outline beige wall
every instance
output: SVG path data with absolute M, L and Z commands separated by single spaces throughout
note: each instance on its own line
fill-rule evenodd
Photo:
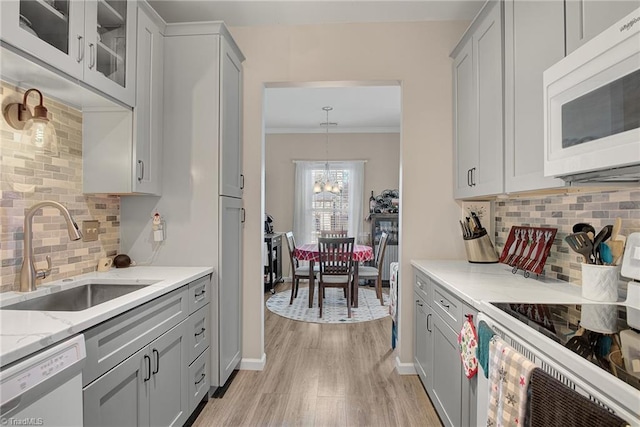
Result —
M 34 217 L 33 238 L 36 269 L 46 269 L 45 256 L 50 255 L 53 264 L 52 274 L 45 279 L 36 281 L 40 284 L 95 271 L 99 257 L 116 255 L 119 245 L 120 198 L 116 196 L 97 196 L 82 194 L 82 115 L 80 111 L 49 99 L 45 95 L 44 104 L 48 110 L 57 133 L 59 144 L 59 157 L 52 157 L 35 153 L 34 147 L 26 146 L 20 142 L 21 133 L 8 125 L 3 118 L 0 122 L 0 221 L 1 225 L 0 242 L 2 265 L 0 271 L 0 292 L 19 290 L 19 277 L 23 256 L 23 228 L 25 211 L 36 203 L 45 200 L 58 201 L 67 207 L 80 227 L 83 220 L 100 220 L 100 240 L 91 242 L 69 241 L 64 220 L 56 209 L 49 208 L 43 209 Z M 3 109 L 9 103 L 22 102 L 24 92 L 3 81 L 0 87 L 0 100 Z M 30 94 L 29 107 L 37 105 L 37 97 Z
M 264 202 L 261 197 L 264 175 L 262 110 L 265 83 L 276 82 L 353 81 L 400 81 L 402 86 L 402 130 L 400 154 L 401 227 L 402 239 L 400 250 L 401 268 L 399 338 L 399 360 L 403 363 L 412 363 L 412 285 L 410 260 L 416 258 L 449 258 L 462 259 L 464 255 L 457 222 L 450 219 L 459 217 L 459 208 L 452 196 L 452 105 L 451 62 L 449 54 L 467 27 L 468 22 L 425 22 L 418 23 L 339 24 L 333 25 L 233 27 L 231 32 L 247 59 L 244 64 L 244 172 L 246 179 L 244 203 L 247 214 L 244 239 L 243 340 L 243 360 L 262 360 L 264 353 L 263 316 L 263 294 L 255 290 L 262 279 L 262 227 Z
M 274 217 L 274 231 L 284 232 L 292 230 L 293 226 L 295 160 L 326 160 L 326 136 L 322 134 L 266 134 L 265 148 L 266 156 L 265 200 L 266 212 Z M 399 179 L 400 135 L 396 133 L 356 134 L 332 134 L 329 138 L 328 160 L 366 160 L 364 171 L 364 193 L 363 202 L 365 218 L 368 214 L 368 200 L 372 190 L 376 196 L 385 189 L 399 189 Z M 283 276 L 290 275 L 288 256 L 283 256 Z M 283 253 L 286 254 L 286 243 L 283 242 Z M 370 224 L 365 222 L 365 232 Z

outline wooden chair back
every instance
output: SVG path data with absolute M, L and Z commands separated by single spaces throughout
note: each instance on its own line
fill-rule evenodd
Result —
M 321 230 L 320 233 L 320 237 L 323 238 L 344 238 L 348 237 L 347 234 L 347 230 Z
M 388 233 L 384 232 L 381 235 L 376 252 L 375 260 L 375 264 L 376 268 L 380 271 L 382 270 L 382 264 L 384 260 L 388 239 Z
M 320 280 L 322 281 L 323 276 L 352 276 L 354 272 L 353 252 L 355 239 L 353 237 L 329 238 L 324 238 L 320 237 L 318 245 L 320 258 Z
M 285 233 L 285 236 L 289 253 L 291 265 L 291 266 L 295 271 L 295 267 L 298 267 L 298 261 L 294 254 L 295 250 L 295 241 L 294 237 L 293 232 L 290 231 Z

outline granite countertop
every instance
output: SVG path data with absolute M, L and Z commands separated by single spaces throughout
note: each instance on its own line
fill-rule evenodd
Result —
M 41 285 L 36 291 L 30 293 L 8 292 L 0 294 L 0 307 L 54 292 L 74 287 L 87 282 L 87 280 L 103 283 L 117 283 L 125 279 L 131 283 L 151 284 L 141 289 L 88 309 L 74 312 L 62 311 L 0 310 L 0 366 L 4 366 L 35 352 L 79 333 L 95 325 L 176 289 L 198 278 L 213 272 L 212 267 L 158 267 L 137 266 L 124 269 L 112 269 L 107 272 L 93 272 Z

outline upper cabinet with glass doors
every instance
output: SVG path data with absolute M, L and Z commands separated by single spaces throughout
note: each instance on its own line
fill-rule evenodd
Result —
M 2 40 L 27 53 L 46 64 L 82 81 L 108 95 L 130 106 L 135 105 L 135 41 L 136 7 L 135 0 L 2 0 L 0 4 L 2 14 L 0 36 Z

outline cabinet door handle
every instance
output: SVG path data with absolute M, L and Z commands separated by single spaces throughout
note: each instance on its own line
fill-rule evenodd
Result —
M 144 379 L 144 382 L 147 382 L 151 377 L 151 359 L 148 355 L 144 355 L 144 359 L 146 362 L 147 371 L 147 375 Z
M 78 46 L 78 51 L 76 60 L 79 64 L 81 62 L 84 56 L 84 43 L 82 42 L 83 38 L 83 36 L 78 34 L 77 36 Z
M 90 53 L 89 58 L 89 63 L 88 68 L 92 70 L 95 65 L 95 47 L 94 43 L 89 43 L 89 49 Z
M 475 186 L 476 184 L 475 179 L 475 175 L 476 167 L 473 167 L 471 170 L 471 186 Z
M 244 208 L 241 208 L 241 212 L 242 216 L 241 223 L 243 223 L 244 224 L 246 220 L 246 212 Z
M 432 331 L 429 325 L 429 321 L 431 317 L 432 314 L 430 312 L 427 316 L 426 323 L 427 330 L 428 332 L 432 332 Z
M 151 373 L 154 374 L 154 375 L 158 373 L 159 369 L 159 353 L 157 349 L 153 349 L 153 351 L 152 351 L 155 356 L 155 370 Z
M 196 337 L 197 337 L 203 334 L 204 334 L 205 330 L 206 330 L 205 328 L 201 328 L 201 330 L 193 335 Z
M 202 372 L 200 379 L 195 382 L 195 386 L 196 385 L 200 384 L 205 378 L 207 376 L 203 373 Z
M 243 190 L 244 188 L 245 183 L 245 179 L 244 174 L 240 174 L 241 182 L 240 189 Z
M 449 304 L 445 304 L 444 300 L 440 300 L 440 304 L 445 308 L 448 310 L 450 307 L 450 305 Z
M 467 184 L 470 188 L 471 184 L 471 169 L 468 169 L 467 174 Z
M 141 182 L 144 177 L 144 161 L 142 160 L 138 160 L 138 167 L 139 165 L 138 172 L 139 170 L 138 179 L 137 177 L 138 182 Z

